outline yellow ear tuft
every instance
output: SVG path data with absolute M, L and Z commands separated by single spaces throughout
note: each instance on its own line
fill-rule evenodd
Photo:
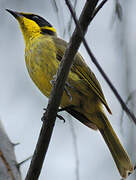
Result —
M 52 31 L 56 33 L 56 29 L 53 27 L 46 26 L 41 28 L 46 29 Z

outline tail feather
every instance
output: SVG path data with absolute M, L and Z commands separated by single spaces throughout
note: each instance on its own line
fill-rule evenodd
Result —
M 131 174 L 133 170 L 133 166 L 128 156 L 120 142 L 112 127 L 109 122 L 106 116 L 102 113 L 98 113 L 97 116 L 102 121 L 103 127 L 99 128 L 98 126 L 100 132 L 102 135 L 112 155 L 118 169 L 120 173 L 120 174 L 123 178 L 127 178 L 129 171 Z

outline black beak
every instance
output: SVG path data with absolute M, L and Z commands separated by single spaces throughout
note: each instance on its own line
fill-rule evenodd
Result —
M 17 19 L 21 16 L 23 16 L 18 12 L 7 9 L 5 10 L 7 11 L 11 14 Z

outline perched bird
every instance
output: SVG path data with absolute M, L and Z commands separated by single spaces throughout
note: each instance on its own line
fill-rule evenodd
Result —
M 111 111 L 107 103 L 103 93 L 100 85 L 94 74 L 85 62 L 82 56 L 78 52 L 75 57 L 74 62 L 68 77 L 62 99 L 61 100 L 61 107 L 63 108 L 73 116 L 81 122 L 90 128 L 96 130 L 98 129 L 103 137 L 112 155 L 121 176 L 125 179 L 128 175 L 128 173 L 133 171 L 133 166 L 128 156 L 113 129 L 104 112 L 103 104 L 111 115 Z M 46 20 L 38 15 L 33 14 L 29 13 L 18 12 L 12 11 L 7 9 L 7 11 L 13 15 L 18 21 L 24 37 L 25 43 L 25 60 L 28 71 L 31 78 L 36 85 L 45 96 L 49 97 L 51 91 L 53 79 L 56 73 L 61 60 L 63 56 L 67 46 L 67 42 L 57 37 L 56 29 Z

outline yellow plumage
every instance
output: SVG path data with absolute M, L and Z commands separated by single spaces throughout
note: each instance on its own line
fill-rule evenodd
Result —
M 109 122 L 105 114 L 103 109 L 103 105 L 105 106 L 109 113 L 112 113 L 106 101 L 100 85 L 94 74 L 86 64 L 81 55 L 78 52 L 75 57 L 74 62 L 68 77 L 62 99 L 61 100 L 61 107 L 68 107 L 66 110 L 84 124 L 89 127 L 93 129 L 98 129 L 102 135 L 111 152 L 117 167 L 122 177 L 125 178 L 127 177 L 128 173 L 133 171 L 133 166 L 127 154 L 123 148 L 119 140 Z M 64 54 L 67 44 L 64 40 L 58 38 L 56 34 L 56 30 L 45 20 L 39 16 L 32 14 L 14 12 L 10 10 L 8 10 L 18 21 L 20 25 L 22 32 L 24 36 L 26 46 L 25 51 L 25 58 L 26 64 L 30 77 L 45 96 L 49 97 L 51 91 L 52 85 L 52 81 L 56 73 L 60 62 Z

